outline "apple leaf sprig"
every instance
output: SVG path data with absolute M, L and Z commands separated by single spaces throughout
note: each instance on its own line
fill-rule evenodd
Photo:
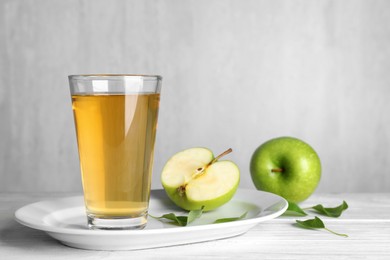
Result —
M 296 223 L 301 227 L 311 229 L 323 229 L 327 230 L 327 231 L 339 236 L 348 237 L 348 236 L 349 235 L 345 234 L 338 233 L 327 228 L 325 226 L 322 220 L 316 216 L 315 217 L 314 219 L 309 219 L 304 221 L 296 220 Z
M 325 208 L 323 205 L 319 204 L 311 207 L 305 208 L 303 209 L 306 210 L 313 210 L 323 215 L 325 215 L 331 217 L 336 217 L 334 218 L 341 216 L 342 212 L 347 209 L 348 209 L 348 205 L 345 200 L 341 205 L 333 208 Z
M 156 219 L 161 220 L 166 219 L 164 220 L 169 220 L 169 223 L 179 226 L 186 226 L 188 225 L 196 219 L 201 217 L 204 207 L 200 208 L 202 209 L 196 210 L 190 210 L 187 215 L 184 215 L 178 216 L 174 213 L 169 213 L 161 215 L 163 216 L 157 217 L 153 216 L 149 214 L 149 216 L 150 216 Z M 240 220 L 246 217 L 247 213 L 248 212 L 246 212 L 241 215 L 237 217 L 235 217 L 221 218 L 214 221 L 213 223 L 223 223 L 235 221 Z
M 335 218 L 341 216 L 342 212 L 348 209 L 348 205 L 345 200 L 341 205 L 332 208 L 328 207 L 324 207 L 324 206 L 320 204 L 302 209 L 296 203 L 288 201 L 288 208 L 284 214 L 282 215 L 289 216 L 307 216 L 307 213 L 303 210 L 311 210 L 315 211 L 320 214 L 323 215 L 330 217 L 334 217 Z
M 288 216 L 300 216 L 300 217 L 309 215 L 303 210 L 312 210 L 322 215 L 335 218 L 341 216 L 342 212 L 348 209 L 348 205 L 344 200 L 341 205 L 332 208 L 326 207 L 320 204 L 302 209 L 295 203 L 288 201 L 288 207 L 286 211 L 283 215 Z M 314 219 L 309 219 L 304 221 L 296 220 L 297 225 L 304 228 L 313 229 L 323 229 L 328 231 L 334 234 L 339 236 L 348 237 L 348 235 L 335 232 L 325 227 L 325 225 L 321 219 L 316 216 Z
M 241 216 L 237 217 L 221 218 L 214 221 L 213 223 L 223 223 L 235 221 L 240 220 L 246 217 L 246 216 L 248 212 L 244 212 Z
M 288 206 L 287 210 L 282 214 L 285 216 L 307 216 L 307 213 L 302 209 L 295 203 L 288 201 Z
M 149 216 L 159 220 L 164 219 L 170 220 L 170 223 L 180 226 L 186 226 L 202 215 L 204 207 L 200 208 L 202 209 L 196 210 L 192 210 L 188 212 L 187 216 L 177 216 L 173 213 L 171 213 L 163 214 L 162 216 L 158 217 L 153 216 L 149 214 Z

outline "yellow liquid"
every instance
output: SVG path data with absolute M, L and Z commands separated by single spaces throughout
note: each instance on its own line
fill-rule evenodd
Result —
M 129 94 L 119 95 L 73 95 L 72 100 L 79 152 L 80 163 L 84 193 L 84 197 L 88 213 L 100 217 L 137 217 L 146 213 L 149 200 L 155 138 L 159 104 L 159 94 Z

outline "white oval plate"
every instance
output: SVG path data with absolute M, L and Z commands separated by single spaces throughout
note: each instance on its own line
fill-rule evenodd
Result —
M 230 237 L 242 234 L 259 223 L 279 216 L 287 209 L 288 203 L 283 198 L 273 194 L 256 190 L 238 189 L 233 199 L 221 207 L 213 211 L 203 213 L 201 217 L 185 227 L 180 227 L 149 217 L 147 227 L 142 230 L 88 230 L 86 223 L 86 216 L 83 198 L 80 196 L 49 200 L 30 204 L 19 209 L 15 213 L 15 217 L 18 222 L 26 226 L 43 231 L 64 244 L 73 247 L 94 250 L 129 250 L 151 248 L 184 244 L 206 241 Z M 163 190 L 153 190 L 151 194 L 149 214 L 153 216 L 159 216 L 172 212 L 179 215 L 187 214 L 175 206 L 170 201 Z M 242 216 L 247 211 L 245 219 L 225 223 L 213 224 L 216 219 Z

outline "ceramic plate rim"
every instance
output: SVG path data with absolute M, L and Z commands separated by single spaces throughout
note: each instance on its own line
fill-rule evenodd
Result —
M 55 198 L 51 199 L 46 199 L 28 204 L 15 211 L 15 217 L 16 221 L 25 226 L 42 231 L 62 234 L 93 235 L 104 235 L 109 236 L 113 235 L 117 236 L 140 235 L 167 233 L 174 233 L 187 232 L 195 230 L 200 230 L 219 229 L 225 227 L 245 226 L 258 224 L 258 223 L 273 219 L 283 214 L 286 210 L 288 206 L 288 202 L 283 198 L 275 194 L 267 192 L 250 189 L 241 189 L 243 188 L 237 190 L 237 192 L 254 192 L 258 193 L 258 196 L 272 196 L 276 199 L 279 199 L 282 204 L 282 208 L 264 216 L 257 216 L 250 218 L 237 221 L 214 224 L 208 224 L 175 228 L 161 228 L 155 229 L 133 230 L 99 230 L 77 229 L 71 229 L 63 227 L 58 227 L 42 223 L 36 223 L 35 221 L 27 220 L 24 215 L 25 211 L 34 206 L 52 201 L 82 197 L 82 195 Z M 153 191 L 161 191 L 160 189 L 156 189 Z

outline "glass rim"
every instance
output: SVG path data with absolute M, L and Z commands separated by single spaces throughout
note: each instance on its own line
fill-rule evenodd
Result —
M 129 78 L 140 77 L 144 79 L 155 80 L 162 80 L 162 76 L 158 75 L 138 74 L 75 74 L 71 75 L 68 75 L 68 78 L 73 80 L 84 80 L 91 79 L 100 80 L 119 79 Z

